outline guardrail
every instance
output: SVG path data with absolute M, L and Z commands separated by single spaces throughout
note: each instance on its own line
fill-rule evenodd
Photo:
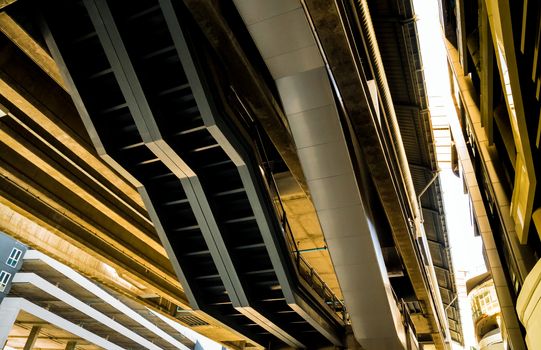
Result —
M 268 159 L 266 155 L 261 137 L 256 127 L 257 138 L 256 144 L 263 162 L 263 174 L 267 183 L 267 188 L 271 196 L 276 214 L 280 220 L 282 230 L 297 273 L 312 289 L 324 302 L 331 310 L 338 314 L 345 323 L 349 323 L 349 319 L 345 305 L 327 285 L 305 258 L 301 254 L 296 243 L 294 236 L 288 221 L 286 212 Z

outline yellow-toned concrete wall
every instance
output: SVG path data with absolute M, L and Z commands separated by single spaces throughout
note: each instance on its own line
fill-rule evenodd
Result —
M 541 261 L 540 259 L 527 277 L 525 281 L 517 301 L 517 311 L 520 320 L 526 329 L 526 342 L 529 349 L 541 349 L 541 321 Z
M 532 221 L 534 222 L 538 235 L 540 238 L 541 240 L 541 208 L 537 208 L 532 215 Z

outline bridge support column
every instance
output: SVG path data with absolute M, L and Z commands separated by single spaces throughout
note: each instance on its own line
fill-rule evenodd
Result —
M 7 341 L 9 333 L 14 325 L 16 319 L 19 312 L 19 307 L 12 302 L 13 301 L 8 299 L 3 301 L 0 305 L 0 348 L 3 349 Z

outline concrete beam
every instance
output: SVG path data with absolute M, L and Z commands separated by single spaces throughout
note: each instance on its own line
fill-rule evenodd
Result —
M 11 43 L 5 39 L 0 39 L 1 58 L 0 63 L 0 94 L 14 107 L 22 113 L 13 112 L 26 125 L 38 124 L 40 128 L 33 128 L 46 140 L 61 140 L 62 144 L 72 152 L 71 158 L 79 164 L 83 164 L 85 168 L 94 170 L 110 188 L 114 193 L 132 206 L 136 212 L 145 213 L 144 205 L 134 185 L 121 177 L 97 156 L 86 131 L 69 95 L 43 73 L 36 65 Z M 5 109 L 10 104 L 6 104 Z
M 481 1 L 480 17 L 479 40 L 481 60 L 481 72 L 480 76 L 481 88 L 481 97 L 480 101 L 481 119 L 482 125 L 485 129 L 489 143 L 492 144 L 493 140 L 493 122 L 494 118 L 493 97 L 493 82 L 494 52 L 488 19 L 486 5 L 484 1 Z
M 177 281 L 172 285 L 165 283 L 161 275 L 157 276 L 140 265 L 131 263 L 123 259 L 123 255 L 112 252 L 104 255 L 99 247 L 94 245 L 89 241 L 80 241 L 84 236 L 78 231 L 72 231 L 76 228 L 69 219 L 56 210 L 36 211 L 36 207 L 41 208 L 50 208 L 37 197 L 32 197 L 36 203 L 32 202 L 30 207 L 26 209 L 19 206 L 17 200 L 30 200 L 24 196 L 31 196 L 26 190 L 22 189 L 12 198 L 4 191 L 15 184 L 6 181 L 0 176 L 0 219 L 0 229 L 15 238 L 35 248 L 44 250 L 88 276 L 97 278 L 115 289 L 120 290 L 136 299 L 143 293 L 159 295 L 185 308 L 189 308 L 189 304 Z M 146 287 L 143 291 L 134 286 L 119 281 L 117 276 L 111 276 L 110 267 L 114 267 L 119 273 L 126 274 Z
M 24 311 L 68 332 L 86 340 L 93 344 L 109 350 L 125 350 L 125 349 L 79 326 L 25 299 L 22 298 L 6 297 L 2 303 L 3 308 L 5 303 L 6 309 L 10 309 L 18 314 L 20 311 Z
M 166 274 L 163 272 L 171 269 L 167 267 L 168 260 L 164 257 L 159 260 L 143 253 L 144 251 L 125 241 L 117 239 L 108 230 L 93 224 L 91 219 L 80 214 L 78 210 L 58 197 L 58 194 L 67 193 L 60 190 L 55 195 L 54 188 L 46 189 L 38 183 L 44 176 L 34 169 L 34 178 L 32 179 L 20 173 L 18 169 L 7 164 L 0 165 L 1 182 L 9 181 L 0 192 L 7 191 L 2 199 L 9 206 L 13 208 L 20 208 L 19 204 L 29 209 L 24 212 L 33 212 L 35 217 L 45 214 L 44 208 L 35 207 L 31 209 L 30 203 L 46 205 L 47 209 L 56 213 L 51 217 L 45 217 L 37 220 L 55 221 L 53 232 L 61 228 L 64 237 L 69 237 L 72 242 L 79 242 L 78 246 L 83 249 L 91 248 L 102 251 L 102 256 L 118 262 L 123 261 L 129 264 L 139 265 L 159 276 L 170 284 L 179 286 L 179 282 L 172 272 Z M 18 189 L 25 189 L 26 193 L 22 195 Z M 0 135 L 4 135 L 1 130 Z
M 15 2 L 17 0 L 0 0 L 0 9 L 2 9 Z
M 469 72 L 468 61 L 468 55 L 466 31 L 466 22 L 464 4 L 464 0 L 456 0 L 456 6 L 455 11 L 457 19 L 457 33 L 458 49 L 460 61 L 465 73 Z
M 153 250 L 166 257 L 167 255 L 162 245 L 155 240 L 149 237 L 149 232 L 144 230 L 138 225 L 128 218 L 110 203 L 104 200 L 94 189 L 87 186 L 81 178 L 85 175 L 80 176 L 76 176 L 71 172 L 65 171 L 66 166 L 57 162 L 47 153 L 49 152 L 58 154 L 60 152 L 53 147 L 45 152 L 30 144 L 30 140 L 20 138 L 14 130 L 3 123 L 0 127 L 0 138 L 4 144 L 37 167 L 58 182 L 69 192 L 68 196 L 76 195 L 81 202 L 102 213 L 111 220 L 122 227 L 133 235 L 130 242 L 126 241 L 124 245 L 129 245 L 134 246 L 138 240 L 148 246 L 149 251 Z M 113 236 L 115 231 L 119 231 L 111 227 L 110 233 L 105 236 Z M 113 237 L 105 237 L 103 238 L 113 240 Z
M 14 276 L 13 281 L 14 284 L 21 283 L 29 283 L 50 295 L 54 295 L 59 300 L 100 323 L 114 331 L 124 336 L 146 348 L 152 350 L 162 350 L 160 348 L 148 340 L 112 319 L 106 315 L 93 308 L 86 303 L 74 297 L 65 291 L 55 286 L 41 277 L 33 273 L 23 273 L 19 272 Z M 188 348 L 179 342 L 176 347 L 183 350 L 188 350 Z
M 59 69 L 54 61 L 46 51 L 20 26 L 5 11 L 0 14 L 0 31 L 15 44 L 61 87 L 66 90 L 64 83 L 60 75 Z M 4 3 L 15 2 L 12 0 L 3 0 L 0 4 L 0 9 Z
M 175 347 L 183 350 L 185 346 L 170 335 L 140 315 L 132 309 L 102 289 L 92 282 L 88 280 L 72 269 L 65 265 L 55 260 L 36 250 L 28 250 L 25 254 L 24 261 L 39 260 L 46 264 L 63 275 L 71 281 L 79 285 L 82 289 L 95 296 L 100 300 L 106 303 L 122 314 L 130 318 L 135 322 L 139 324 Z

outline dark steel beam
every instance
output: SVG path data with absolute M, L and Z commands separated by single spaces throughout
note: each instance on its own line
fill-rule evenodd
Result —
M 260 74 L 253 65 L 235 36 L 215 2 L 211 0 L 184 0 L 185 5 L 191 13 L 201 29 L 220 58 L 231 73 L 230 78 L 233 85 L 239 94 L 243 96 L 257 119 L 261 124 L 293 175 L 305 194 L 309 195 L 308 187 L 297 155 L 295 146 L 290 133 L 286 117 L 279 103 L 275 99 Z
M 148 147 L 172 172 L 178 176 L 193 210 L 229 297 L 237 310 L 277 337 L 291 346 L 304 348 L 304 345 L 264 316 L 251 305 L 234 265 L 215 217 L 197 174 L 187 165 L 160 134 L 159 128 L 128 54 L 107 3 L 102 0 L 84 1 L 92 21 L 125 97 L 140 134 Z M 177 45 L 182 46 L 177 50 L 205 124 L 213 136 L 220 132 L 213 117 L 211 109 L 186 44 L 172 4 L 168 1 L 162 1 L 163 12 L 170 30 L 174 30 L 172 37 Z M 225 137 L 219 137 L 217 141 L 225 151 L 229 151 L 230 156 L 236 153 Z M 240 165 L 241 159 L 237 155 L 233 160 L 238 165 L 241 176 L 244 165 Z M 247 179 L 244 184 L 251 184 L 253 180 Z M 197 304 L 194 296 L 193 304 Z

